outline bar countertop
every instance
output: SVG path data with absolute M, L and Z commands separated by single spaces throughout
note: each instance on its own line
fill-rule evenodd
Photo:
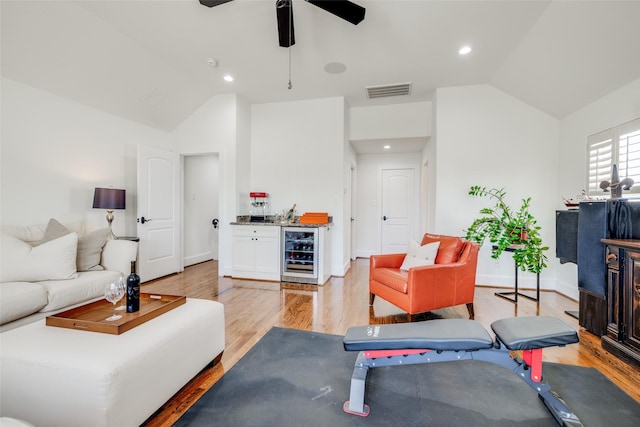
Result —
M 268 226 L 291 227 L 311 228 L 320 227 L 326 227 L 331 226 L 334 224 L 331 222 L 324 224 L 304 224 L 293 222 L 258 222 L 240 221 L 230 222 L 230 225 L 255 226 Z

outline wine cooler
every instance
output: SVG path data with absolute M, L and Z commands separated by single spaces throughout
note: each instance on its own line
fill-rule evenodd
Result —
M 319 248 L 318 227 L 309 228 L 305 227 L 282 227 L 282 246 L 283 250 L 282 271 L 281 280 L 291 282 L 318 284 L 318 277 Z

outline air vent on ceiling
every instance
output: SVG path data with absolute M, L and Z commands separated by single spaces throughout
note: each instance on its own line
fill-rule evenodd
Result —
M 412 82 L 402 83 L 386 85 L 370 86 L 366 87 L 367 93 L 369 99 L 388 97 L 397 96 L 403 96 L 410 95 Z

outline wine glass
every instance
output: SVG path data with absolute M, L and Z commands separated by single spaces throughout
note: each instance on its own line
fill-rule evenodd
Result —
M 115 306 L 118 301 L 124 296 L 124 290 L 118 287 L 117 282 L 112 282 L 105 291 L 105 299 L 110 302 L 114 305 L 114 311 L 113 315 L 105 319 L 107 321 L 114 321 L 122 318 L 122 315 L 117 314 L 115 311 Z
M 126 293 L 126 282 L 125 278 L 123 274 L 121 274 L 116 281 L 116 286 L 122 290 L 123 297 Z M 126 309 L 126 301 L 127 300 L 123 299 L 123 303 L 114 310 L 116 310 L 121 311 Z

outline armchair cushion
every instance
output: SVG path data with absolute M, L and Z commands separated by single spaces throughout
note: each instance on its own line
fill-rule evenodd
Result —
M 439 241 L 434 242 L 423 245 L 418 244 L 415 240 L 411 240 L 408 245 L 408 250 L 404 260 L 399 270 L 407 271 L 411 268 L 420 266 L 433 265 L 440 245 Z
M 457 262 L 459 258 L 464 245 L 464 242 L 460 237 L 437 235 L 426 233 L 423 237 L 421 244 L 422 245 L 434 242 L 438 242 L 440 243 L 435 261 L 435 264 L 448 264 Z
M 384 284 L 394 290 L 406 294 L 407 292 L 407 287 L 408 273 L 396 268 L 377 268 L 371 271 L 371 280 L 374 280 Z

